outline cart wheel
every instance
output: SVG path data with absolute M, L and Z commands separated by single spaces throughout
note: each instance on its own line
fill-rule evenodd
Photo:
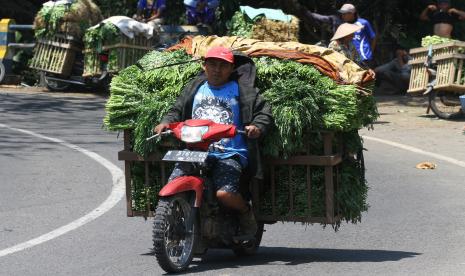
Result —
M 153 240 L 155 256 L 161 268 L 167 272 L 179 272 L 187 269 L 192 260 L 195 246 L 198 236 L 196 233 L 198 228 L 197 219 L 194 218 L 194 226 L 190 234 L 188 231 L 187 223 L 191 214 L 192 204 L 188 198 L 191 198 L 185 193 L 166 198 L 160 198 L 155 213 L 153 232 Z
M 456 119 L 463 117 L 464 113 L 462 112 L 460 100 L 459 95 L 451 92 L 443 91 L 438 91 L 434 90 L 429 93 L 429 103 L 434 114 L 438 117 L 442 119 L 447 119 L 451 120 Z
M 258 223 L 258 227 L 257 232 L 255 235 L 255 239 L 253 242 L 249 242 L 244 244 L 239 247 L 233 249 L 234 252 L 236 256 L 240 257 L 245 256 L 250 256 L 255 254 L 259 247 L 263 235 L 264 229 L 264 224 L 262 223 Z
M 71 84 L 69 83 L 49 79 L 49 76 L 43 72 L 42 71 L 44 81 L 48 90 L 56 92 L 60 92 L 67 91 L 69 88 Z
M 0 62 L 0 83 L 2 83 L 4 79 L 6 74 L 6 70 L 5 67 L 1 61 Z

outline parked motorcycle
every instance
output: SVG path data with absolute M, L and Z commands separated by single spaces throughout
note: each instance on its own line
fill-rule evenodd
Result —
M 428 107 L 427 112 L 431 109 L 436 116 L 442 119 L 448 119 L 452 120 L 461 118 L 465 116 L 465 112 L 462 108 L 460 97 L 461 93 L 458 93 L 454 91 L 447 91 L 439 89 L 433 89 L 436 84 L 437 70 L 435 69 L 435 65 L 433 62 L 433 49 L 431 44 L 428 50 L 427 61 L 426 59 L 425 65 L 427 69 L 428 77 L 428 83 L 427 88 L 423 95 L 428 95 L 429 103 Z
M 213 184 L 209 177 L 209 171 L 206 165 L 207 156 L 209 151 L 222 151 L 226 149 L 216 142 L 222 139 L 245 134 L 233 125 L 218 124 L 208 120 L 187 120 L 183 122 L 170 124 L 167 131 L 162 132 L 160 136 L 172 135 L 186 144 L 188 150 L 169 150 L 162 160 L 169 162 L 186 162 L 192 164 L 195 169 L 192 174 L 176 178 L 165 185 L 159 193 L 159 199 L 155 214 L 153 229 L 153 239 L 155 255 L 160 266 L 167 272 L 179 272 L 187 269 L 194 256 L 204 254 L 208 248 L 228 248 L 233 250 L 237 256 L 254 254 L 259 246 L 264 229 L 262 223 L 258 223 L 258 231 L 254 237 L 239 236 L 240 229 L 237 214 L 222 207 L 218 202 Z M 156 134 L 146 140 L 152 139 L 160 135 Z
M 108 64 L 108 52 L 103 52 L 99 53 L 100 69 L 102 74 L 98 76 L 83 77 L 84 67 L 84 54 L 81 52 L 77 52 L 74 63 L 72 67 L 70 76 L 65 77 L 65 76 L 44 71 L 42 71 L 41 76 L 47 88 L 51 91 L 65 91 L 69 89 L 71 85 L 75 85 L 82 86 L 89 88 L 98 88 L 104 91 L 108 91 L 111 80 L 111 77 L 107 70 Z

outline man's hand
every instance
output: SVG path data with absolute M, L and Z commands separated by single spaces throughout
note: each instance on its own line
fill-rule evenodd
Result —
M 454 14 L 458 14 L 459 16 L 458 10 L 454 8 L 450 8 L 448 11 L 448 12 L 450 15 Z
M 437 6 L 435 5 L 428 5 L 428 9 L 432 11 L 433 11 L 437 10 Z
M 245 126 L 245 131 L 248 138 L 255 139 L 259 137 L 261 133 L 260 129 L 257 127 L 253 125 L 248 125 L 250 126 Z
M 164 130 L 168 128 L 169 124 L 165 123 L 162 123 L 158 125 L 154 128 L 153 132 L 157 134 L 159 134 Z

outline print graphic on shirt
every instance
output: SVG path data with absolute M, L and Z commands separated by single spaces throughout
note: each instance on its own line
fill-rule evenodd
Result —
M 194 107 L 193 114 L 193 119 L 206 119 L 214 121 L 215 123 L 228 124 L 233 124 L 233 115 L 231 106 L 228 102 L 219 98 L 211 97 L 205 97 L 198 102 Z
M 363 38 L 360 43 L 359 50 L 360 54 L 361 52 L 362 59 L 366 60 L 367 59 L 368 59 L 364 51 L 365 38 Z

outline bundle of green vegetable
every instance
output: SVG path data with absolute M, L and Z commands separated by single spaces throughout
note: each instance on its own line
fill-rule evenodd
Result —
M 265 137 L 263 148 L 266 155 L 285 157 L 302 151 L 309 141 L 314 149 L 311 154 L 323 154 L 323 147 L 318 131 L 325 130 L 342 133 L 343 138 L 334 140 L 334 147 L 338 148 L 342 142 L 346 153 L 359 153 L 362 148 L 361 138 L 357 135 L 357 130 L 374 122 L 378 115 L 373 97 L 359 94 L 357 88 L 352 85 L 337 85 L 334 81 L 318 72 L 314 67 L 291 61 L 262 57 L 254 59 L 257 69 L 256 85 L 264 97 L 271 105 L 276 127 Z M 139 61 L 140 66 L 132 66 L 121 71 L 119 75 L 114 77 L 111 86 L 111 95 L 106 107 L 107 113 L 104 120 L 106 128 L 110 130 L 133 129 L 134 137 L 132 142 L 133 150 L 141 155 L 146 155 L 156 150 L 160 150 L 156 142 L 146 142 L 145 138 L 152 135 L 153 126 L 157 124 L 173 104 L 185 85 L 201 71 L 200 63 L 191 61 L 191 57 L 181 50 L 173 52 L 151 52 Z M 360 162 L 344 163 L 341 167 L 342 182 L 336 194 L 338 207 L 344 219 L 354 222 L 360 221 L 362 211 L 367 210 L 366 197 L 367 186 L 363 177 L 364 171 L 354 169 L 361 166 Z M 296 190 L 297 210 L 299 214 L 320 215 L 324 209 L 324 185 L 319 167 L 314 170 L 312 192 L 312 210 L 306 210 L 306 182 L 303 178 L 307 168 L 296 166 L 294 170 L 294 177 L 287 179 L 278 172 L 280 189 L 286 190 L 291 184 Z M 282 213 L 287 210 L 284 204 L 279 206 L 279 202 L 289 202 L 289 193 L 279 194 L 278 205 Z M 262 208 L 264 212 L 269 209 L 265 195 Z M 162 67 L 181 62 L 190 62 L 184 64 Z
M 100 60 L 98 54 L 102 51 L 102 47 L 117 44 L 120 40 L 122 35 L 119 29 L 115 25 L 110 22 L 102 23 L 96 27 L 90 28 L 86 30 L 83 40 L 84 44 L 84 74 L 95 75 L 100 73 Z M 108 65 L 107 70 L 111 72 L 119 70 L 118 65 L 119 63 L 118 58 L 118 54 L 117 50 L 110 50 L 108 54 Z
M 228 35 L 233 36 L 238 36 L 247 38 L 251 38 L 254 21 L 252 20 L 246 15 L 239 11 L 237 11 L 228 23 Z
M 433 36 L 426 36 L 422 38 L 421 45 L 422 47 L 426 47 L 430 45 L 442 44 L 443 43 L 458 41 L 453 39 L 439 36 L 435 35 L 431 35 Z
M 81 39 L 86 29 L 96 24 L 103 19 L 99 7 L 90 0 L 79 0 L 70 4 L 56 3 L 42 7 L 40 11 L 37 14 L 34 21 L 35 35 L 38 38 L 44 38 L 46 39 L 52 37 L 56 34 L 61 33 L 73 36 L 76 39 Z

